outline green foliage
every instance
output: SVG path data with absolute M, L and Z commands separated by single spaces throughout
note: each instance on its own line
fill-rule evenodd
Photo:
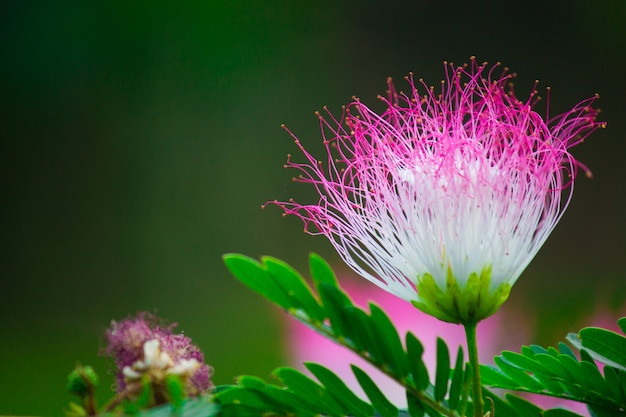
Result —
M 315 254 L 310 256 L 310 269 L 317 296 L 302 277 L 289 266 L 273 258 L 263 257 L 260 262 L 240 255 L 226 255 L 225 264 L 235 276 L 246 285 L 278 305 L 297 319 L 323 335 L 347 347 L 394 379 L 407 390 L 410 400 L 409 415 L 421 415 L 425 411 L 432 415 L 463 416 L 468 408 L 467 391 L 461 388 L 465 381 L 461 349 L 457 363 L 458 369 L 451 370 L 448 348 L 441 339 L 438 343 L 438 366 L 434 385 L 430 384 L 427 370 L 422 358 L 423 348 L 418 339 L 410 332 L 406 337 L 407 349 L 403 348 L 402 340 L 386 313 L 375 304 L 371 304 L 367 312 L 355 306 L 347 295 L 339 286 L 332 270 L 324 260 Z M 295 395 L 282 398 L 286 403 L 267 396 L 267 386 L 245 387 L 239 385 L 216 395 L 215 400 L 224 406 L 225 410 L 234 405 L 244 403 L 249 406 L 258 408 L 259 413 L 273 413 L 281 416 L 280 411 L 305 407 L 301 402 L 308 397 L 308 410 L 315 410 L 315 414 L 363 416 L 379 415 L 394 417 L 400 412 L 375 385 L 369 376 L 357 367 L 352 370 L 371 403 L 362 402 L 334 373 L 319 365 L 308 363 L 307 368 L 317 377 L 318 383 L 292 369 L 282 368 L 275 372 L 275 376 L 287 387 L 282 390 Z M 252 389 L 256 394 L 255 399 L 264 398 L 264 408 L 247 397 L 240 398 L 234 394 L 241 390 L 248 392 Z M 455 383 L 450 385 L 450 379 L 453 374 Z M 280 388 L 272 386 L 273 394 Z M 233 396 L 237 397 L 237 403 L 233 402 Z
M 481 373 L 483 384 L 493 387 L 542 394 L 587 403 L 594 416 L 626 416 L 626 337 L 605 329 L 589 327 L 581 330 L 578 335 L 570 334 L 567 339 L 579 351 L 580 360 L 573 350 L 564 343 L 560 343 L 558 348 L 545 348 L 535 345 L 522 347 L 520 354 L 506 351 L 494 359 L 497 367 L 481 366 Z M 574 414 L 567 412 L 554 410 L 543 414 L 547 416 L 569 416 Z M 623 332 L 626 322 L 623 318 L 617 321 Z M 595 361 L 604 365 L 601 371 Z
M 334 373 L 320 365 L 307 363 L 307 367 L 315 377 L 316 381 L 291 368 L 279 368 L 273 373 L 282 385 L 273 385 L 256 378 L 247 376 L 239 378 L 236 386 L 223 387 L 213 398 L 221 407 L 223 416 L 356 416 L 360 417 L 377 416 L 387 417 L 462 416 L 471 414 L 472 404 L 468 397 L 472 369 L 464 366 L 463 349 L 458 349 L 452 370 L 450 366 L 450 353 L 443 339 L 437 341 L 437 367 L 433 383 L 430 379 L 422 357 L 424 349 L 417 337 L 410 332 L 406 334 L 404 347 L 400 336 L 385 312 L 374 304 L 370 304 L 368 312 L 356 307 L 339 285 L 329 265 L 316 254 L 310 256 L 310 269 L 316 294 L 311 289 L 302 276 L 286 264 L 273 258 L 265 257 L 260 262 L 244 256 L 231 254 L 224 257 L 225 263 L 234 276 L 247 286 L 276 304 L 297 319 L 324 336 L 348 348 L 392 378 L 407 391 L 408 410 L 400 410 L 388 400 L 367 374 L 356 366 L 351 367 L 370 403 L 360 400 Z M 542 416 L 565 417 L 560 411 L 544 411 L 510 394 L 505 400 L 488 392 L 499 415 L 518 417 Z M 511 385 L 509 376 L 494 369 L 486 368 L 492 379 Z M 536 381 L 533 377 L 507 362 L 504 366 L 518 372 L 518 377 Z M 543 389 L 545 380 L 537 380 L 533 387 Z M 492 402 L 487 398 L 485 411 L 490 411 Z

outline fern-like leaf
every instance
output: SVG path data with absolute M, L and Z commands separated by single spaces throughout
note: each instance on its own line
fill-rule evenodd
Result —
M 570 334 L 566 339 L 573 345 L 574 349 L 561 342 L 557 348 L 551 347 L 547 349 L 539 346 L 523 346 L 520 353 L 506 351 L 494 359 L 496 366 L 481 366 L 482 382 L 491 387 L 541 394 L 586 403 L 594 416 L 626 416 L 626 355 L 623 350 L 626 346 L 626 337 L 608 330 L 597 328 L 584 328 L 577 334 Z M 554 411 L 544 415 L 557 416 L 559 412 Z M 619 319 L 620 327 L 626 324 L 625 320 Z M 597 366 L 596 360 L 605 366 L 601 369 Z M 579 357 L 575 354 L 575 350 L 579 350 Z
M 354 305 L 347 294 L 341 288 L 330 266 L 318 255 L 312 254 L 310 258 L 310 270 L 316 294 L 298 272 L 283 262 L 269 257 L 262 258 L 260 262 L 244 256 L 231 254 L 224 257 L 225 263 L 234 276 L 247 286 L 282 308 L 295 318 L 325 337 L 349 349 L 393 379 L 407 392 L 408 410 L 399 410 L 389 401 L 366 373 L 353 365 L 353 372 L 371 403 L 359 399 L 334 373 L 320 365 L 308 363 L 307 368 L 317 377 L 316 381 L 291 368 L 279 368 L 274 373 L 284 386 L 273 385 L 253 377 L 240 377 L 237 385 L 223 388 L 215 394 L 214 400 L 220 405 L 220 416 L 337 416 L 341 415 L 358 416 L 406 417 L 439 416 L 456 417 L 470 415 L 473 407 L 469 398 L 470 368 L 464 366 L 462 348 L 457 352 L 454 369 L 450 369 L 450 353 L 444 341 L 440 339 L 437 344 L 437 370 L 432 382 L 422 358 L 424 349 L 418 338 L 410 332 L 401 338 L 390 319 L 380 307 L 370 303 L 369 312 Z M 598 376 L 587 361 L 581 364 L 571 350 L 548 350 L 537 347 L 528 347 L 520 354 L 508 353 L 496 360 L 502 365 L 498 368 L 482 368 L 483 378 L 493 386 L 534 392 L 550 390 L 565 398 L 586 392 L 591 381 L 597 382 Z M 486 391 L 486 412 L 493 403 L 498 414 L 514 417 L 563 417 L 567 415 L 558 410 L 544 411 L 521 399 L 511 395 L 504 399 Z M 618 372 L 610 377 L 611 381 L 626 385 L 626 376 Z M 617 391 L 596 388 L 592 396 L 602 396 L 606 391 L 615 398 Z M 406 349 L 401 341 L 405 339 Z
M 330 266 L 318 255 L 313 254 L 310 258 L 310 270 L 318 294 L 313 294 L 311 289 L 297 272 L 281 261 L 268 257 L 262 258 L 260 262 L 241 255 L 226 255 L 224 259 L 227 266 L 236 278 L 282 308 L 297 319 L 324 336 L 350 349 L 399 383 L 407 392 L 410 399 L 409 413 L 420 413 L 422 409 L 427 415 L 464 416 L 471 406 L 467 399 L 467 390 L 461 389 L 466 380 L 462 358 L 456 361 L 457 369 L 451 369 L 448 348 L 443 340 L 438 340 L 437 351 L 438 355 L 436 380 L 431 385 L 422 356 L 424 350 L 418 339 L 410 333 L 406 336 L 408 350 L 403 347 L 400 336 L 389 318 L 381 308 L 371 303 L 368 313 L 353 304 L 349 297 L 340 287 Z M 372 396 L 371 400 L 384 409 L 378 412 L 386 415 L 393 414 L 393 408 L 371 387 L 372 381 L 363 376 L 362 372 L 356 371 L 359 380 L 365 392 Z M 297 395 L 307 396 L 306 392 L 320 392 L 309 383 L 311 391 L 299 390 L 293 375 L 293 371 L 278 370 L 276 375 Z M 308 364 L 319 373 L 314 372 L 324 387 L 333 379 L 332 387 L 345 393 L 344 388 L 317 365 Z M 364 416 L 371 405 L 352 408 L 353 415 Z M 328 402 L 323 414 L 333 415 L 338 410 Z M 249 397 L 242 397 L 240 401 L 250 406 L 259 406 Z M 325 404 L 321 397 L 311 394 L 312 402 Z M 222 403 L 227 394 L 221 394 L 217 397 Z M 360 403 L 352 399 L 352 406 Z M 341 399 L 350 397 L 347 393 Z M 460 350 L 458 358 L 463 356 Z

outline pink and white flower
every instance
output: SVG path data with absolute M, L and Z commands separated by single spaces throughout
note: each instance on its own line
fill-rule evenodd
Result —
M 495 312 L 506 299 L 512 286 L 554 229 L 571 199 L 574 179 L 579 168 L 586 169 L 569 153 L 569 148 L 583 141 L 590 133 L 605 124 L 595 120 L 598 112 L 590 107 L 596 96 L 583 101 L 564 114 L 544 118 L 533 110 L 538 99 L 535 89 L 526 101 L 518 100 L 510 86 L 512 75 L 498 65 L 488 68 L 472 59 L 468 66 L 445 65 L 445 79 L 437 89 L 407 76 L 409 93 L 397 92 L 389 79 L 388 98 L 380 98 L 387 108 L 380 116 L 357 99 L 345 108 L 340 117 L 319 115 L 326 156 L 320 161 L 308 152 L 293 133 L 289 132 L 307 160 L 303 164 L 289 157 L 286 167 L 301 171 L 295 181 L 314 185 L 320 200 L 312 204 L 271 201 L 289 214 L 295 214 L 304 221 L 306 233 L 325 235 L 348 265 L 359 274 L 387 291 L 413 303 L 422 310 L 444 321 L 466 324 L 479 321 Z
M 173 333 L 176 323 L 169 324 L 155 315 L 145 312 L 139 312 L 136 317 L 129 317 L 120 321 L 112 321 L 110 328 L 105 333 L 106 345 L 102 353 L 114 359 L 116 371 L 116 383 L 118 393 L 133 394 L 142 386 L 136 384 L 146 377 L 159 389 L 165 387 L 165 380 L 168 375 L 177 375 L 185 381 L 185 395 L 196 396 L 207 392 L 214 386 L 210 378 L 213 372 L 212 368 L 205 363 L 203 354 L 187 335 Z

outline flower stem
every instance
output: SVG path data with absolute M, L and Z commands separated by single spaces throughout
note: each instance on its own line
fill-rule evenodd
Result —
M 472 399 L 474 411 L 473 417 L 483 417 L 483 410 L 484 404 L 482 396 L 482 387 L 480 378 L 477 339 L 476 334 L 477 323 L 464 324 L 468 349 L 469 362 L 471 366 L 473 379 L 472 386 Z

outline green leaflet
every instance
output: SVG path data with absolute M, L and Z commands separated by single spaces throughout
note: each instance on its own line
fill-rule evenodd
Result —
M 388 317 L 381 308 L 374 304 L 370 304 L 372 322 L 374 330 L 378 335 L 377 340 L 385 362 L 392 373 L 401 379 L 405 378 L 409 372 L 408 362 L 397 331 Z
M 620 328 L 622 332 L 626 334 L 626 317 L 621 317 L 623 318 L 618 319 L 617 323 Z
M 587 347 L 583 345 L 582 339 L 579 334 L 571 333 L 567 337 L 567 341 L 571 343 L 575 348 L 580 349 L 581 359 L 586 360 L 593 363 L 595 359 L 596 360 L 604 364 L 624 370 L 626 370 L 626 368 L 620 364 Z M 587 336 L 591 336 L 588 333 Z
M 560 341 L 558 345 L 560 353 L 569 356 L 575 360 L 577 359 L 576 356 L 571 348 L 566 344 Z
M 384 362 L 383 355 L 379 341 L 379 336 L 377 333 L 370 316 L 362 310 L 356 307 L 352 306 L 350 307 L 346 307 L 346 312 L 349 318 L 351 326 L 355 327 L 354 333 L 358 335 L 357 339 L 360 344 L 358 346 L 361 352 L 361 356 L 367 356 L 374 365 L 381 366 Z
M 507 363 L 511 364 L 534 373 L 544 373 L 544 368 L 536 360 L 527 356 L 513 352 L 507 351 L 503 351 L 500 356 L 505 359 Z
M 570 411 L 564 409 L 560 409 L 556 408 L 558 409 L 553 409 L 544 411 L 542 415 L 544 417 L 580 417 L 580 415 Z
M 268 257 L 263 257 L 262 261 L 271 277 L 289 297 L 292 308 L 299 309 L 306 312 L 313 321 L 323 322 L 325 318 L 324 314 L 319 304 L 311 292 L 311 290 L 302 277 L 295 270 L 285 263 L 274 258 Z
M 437 362 L 435 380 L 435 400 L 440 402 L 444 399 L 448 389 L 448 383 L 450 375 L 450 366 L 449 351 L 447 346 L 441 338 L 437 338 Z
M 220 393 L 218 396 L 220 403 L 224 405 L 233 404 L 242 404 L 248 407 L 264 411 L 265 412 L 274 411 L 272 412 L 278 411 L 276 406 L 272 402 L 265 399 L 262 393 L 254 389 L 246 388 L 242 387 L 237 389 L 233 387 Z
M 233 275 L 252 290 L 257 292 L 286 310 L 294 307 L 288 295 L 271 276 L 265 266 L 253 259 L 242 255 L 234 254 L 226 254 L 223 258 L 226 265 Z
M 415 397 L 408 392 L 407 393 L 407 400 L 408 410 L 410 417 L 425 417 L 425 409 L 423 404 Z
M 621 393 L 622 403 L 626 403 L 626 372 L 618 372 L 618 377 L 620 389 Z
M 510 404 L 516 411 L 519 415 L 526 416 L 526 415 L 533 416 L 541 416 L 542 410 L 538 407 L 528 401 L 510 394 L 506 394 L 505 397 Z
M 338 286 L 338 283 L 334 273 L 329 264 L 325 260 L 315 253 L 311 253 L 309 258 L 310 272 L 313 279 L 316 283 L 321 282 L 325 282 L 336 287 Z
M 414 383 L 418 390 L 425 390 L 429 385 L 429 377 L 428 372 L 422 358 L 424 350 L 423 346 L 419 340 L 409 331 L 406 335 L 407 354 L 410 370 Z
M 320 381 L 331 395 L 344 407 L 343 411 L 347 414 L 353 415 L 355 417 L 367 417 L 373 415 L 373 407 L 360 399 L 354 394 L 338 376 L 323 366 L 313 363 L 304 363 L 308 370 L 314 374 L 316 378 Z
M 538 392 L 542 392 L 544 389 L 543 385 L 529 373 L 522 369 L 509 363 L 500 357 L 495 357 L 494 361 L 499 368 L 508 376 L 522 387 L 527 387 L 533 391 Z
M 545 369 L 547 376 L 553 377 L 557 378 L 561 376 L 567 376 L 569 381 L 572 377 L 569 371 L 569 367 L 559 360 L 559 356 L 556 357 L 549 354 L 535 354 L 535 360 Z
M 398 408 L 387 399 L 374 382 L 366 373 L 355 365 L 351 365 L 352 370 L 361 387 L 370 400 L 375 410 L 379 413 L 381 417 L 398 417 Z
M 329 318 L 331 326 L 336 336 L 340 338 L 344 338 L 349 337 L 352 331 L 346 311 L 345 312 L 346 307 L 352 306 L 350 299 L 337 287 L 331 285 L 326 282 L 318 282 L 317 287 L 324 311 L 325 315 Z
M 247 388 L 259 391 L 264 391 L 266 385 L 264 381 L 260 378 L 252 376 L 241 376 L 237 378 L 237 384 L 244 388 Z
M 516 382 L 498 368 L 490 367 L 492 366 L 481 365 L 480 369 L 481 375 L 481 379 L 485 385 L 497 388 L 510 389 L 512 390 L 520 388 L 523 386 Z
M 336 400 L 323 386 L 318 384 L 311 379 L 295 369 L 285 367 L 276 369 L 274 373 L 289 389 L 292 392 L 302 399 L 310 406 L 312 410 L 318 410 L 323 413 L 332 416 L 343 416 L 343 408 Z
M 604 376 L 612 398 L 614 398 L 623 403 L 624 401 L 624 397 L 620 387 L 620 383 L 619 379 L 618 372 L 615 368 L 609 367 L 608 366 L 604 368 Z
M 449 394 L 449 405 L 451 409 L 458 410 L 460 404 L 462 400 L 464 381 L 464 373 L 463 364 L 464 360 L 463 353 L 463 349 L 459 346 L 457 353 L 457 357 L 451 380 Z
M 596 392 L 601 397 L 610 398 L 610 392 L 606 383 L 597 367 L 589 362 L 583 361 L 581 365 L 586 381 L 586 388 L 592 393 Z

